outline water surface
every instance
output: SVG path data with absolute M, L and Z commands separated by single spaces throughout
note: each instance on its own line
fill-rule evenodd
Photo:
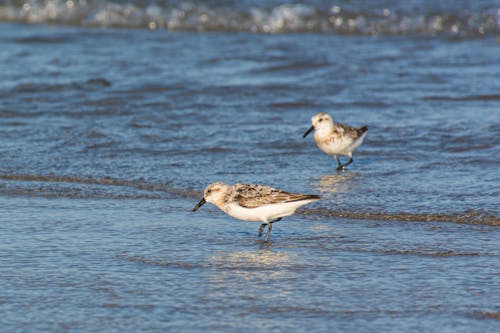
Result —
M 115 3 L 102 1 L 70 2 L 30 2 L 29 8 L 19 1 L 0 2 L 0 203 L 1 326 L 10 331 L 249 331 L 302 331 L 305 326 L 315 331 L 386 331 L 493 332 L 498 326 L 500 295 L 500 200 L 500 125 L 498 5 L 488 1 L 438 4 L 377 2 L 367 7 L 357 2 L 332 4 L 320 1 L 302 5 L 252 2 L 204 4 L 173 2 L 168 5 Z M 269 245 L 256 238 L 259 224 L 235 221 L 210 205 L 191 213 L 205 186 L 212 181 L 262 183 L 292 191 L 321 194 L 323 199 L 275 225 Z M 369 125 L 369 133 L 346 172 L 336 172 L 336 160 L 318 151 L 311 138 L 301 139 L 313 114 L 327 111 L 338 121 L 356 126 Z

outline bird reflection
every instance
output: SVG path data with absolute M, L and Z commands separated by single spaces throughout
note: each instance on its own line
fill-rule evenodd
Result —
M 210 259 L 212 269 L 208 279 L 213 293 L 225 292 L 229 289 L 233 293 L 237 293 L 233 296 L 240 297 L 239 293 L 247 295 L 248 290 L 254 290 L 255 293 L 263 293 L 267 298 L 282 297 L 290 292 L 287 288 L 283 288 L 276 285 L 276 281 L 281 281 L 295 278 L 297 273 L 295 265 L 301 265 L 298 256 L 269 250 L 246 250 L 244 251 L 227 252 L 214 255 Z
M 348 192 L 353 179 L 357 177 L 357 174 L 349 172 L 340 174 L 339 173 L 328 175 L 321 176 L 317 181 L 313 183 L 313 187 L 321 193 L 322 197 L 327 197 L 331 194 Z
M 261 269 L 274 268 L 278 270 L 282 266 L 286 266 L 291 264 L 291 260 L 290 255 L 284 253 L 276 252 L 269 250 L 254 250 L 250 251 L 240 251 L 220 254 L 212 257 L 212 261 L 215 266 L 224 266 L 224 268 L 251 269 Z

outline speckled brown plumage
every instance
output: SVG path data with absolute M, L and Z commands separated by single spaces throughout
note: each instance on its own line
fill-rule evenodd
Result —
M 347 136 L 355 140 L 368 130 L 368 126 L 364 126 L 359 128 L 352 127 L 341 123 L 336 123 L 335 122 L 333 131 L 334 137 L 343 138 L 341 137 Z
M 316 195 L 299 194 L 286 192 L 269 186 L 244 184 L 236 184 L 231 188 L 233 189 L 226 194 L 226 202 L 236 202 L 241 206 L 247 208 L 253 208 L 269 204 L 282 203 L 314 199 L 319 199 L 320 197 Z

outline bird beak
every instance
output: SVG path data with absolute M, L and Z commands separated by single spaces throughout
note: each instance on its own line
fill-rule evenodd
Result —
M 193 212 L 200 208 L 202 205 L 206 203 L 206 202 L 205 198 L 202 198 L 196 205 L 192 210 Z
M 303 134 L 303 138 L 305 138 L 310 132 L 314 130 L 314 126 L 312 126 Z

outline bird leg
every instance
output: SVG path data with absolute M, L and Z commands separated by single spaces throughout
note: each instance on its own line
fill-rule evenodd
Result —
M 268 230 L 264 241 L 267 243 L 269 238 L 272 227 L 272 223 L 269 223 L 268 226 Z
M 273 223 L 280 221 L 282 218 L 278 218 L 270 222 L 268 223 L 270 224 L 264 223 L 263 222 L 259 228 L 258 233 L 258 237 L 261 237 L 266 226 L 267 226 Z
M 259 228 L 258 233 L 258 237 L 261 237 L 263 233 L 264 229 L 267 225 L 268 224 L 263 223 Z
M 336 170 L 342 170 L 348 165 L 352 163 L 353 161 L 352 156 L 345 164 L 341 164 L 339 159 L 337 158 L 339 157 L 336 158 L 338 163 L 339 163 L 339 165 Z
M 342 164 L 338 156 L 335 155 L 335 158 L 338 164 L 338 166 L 337 170 L 342 167 Z

